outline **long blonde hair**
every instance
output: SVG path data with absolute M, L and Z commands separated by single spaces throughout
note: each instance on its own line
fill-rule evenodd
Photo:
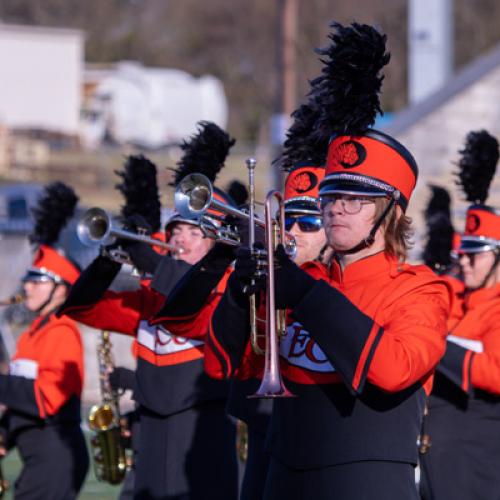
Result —
M 382 222 L 382 226 L 384 229 L 385 251 L 388 255 L 396 257 L 401 263 L 406 260 L 408 251 L 412 248 L 413 244 L 412 239 L 414 232 L 412 225 L 412 219 L 403 213 L 399 217 L 395 204 Z M 386 198 L 375 198 L 375 213 L 374 220 L 377 220 L 387 206 L 390 201 Z

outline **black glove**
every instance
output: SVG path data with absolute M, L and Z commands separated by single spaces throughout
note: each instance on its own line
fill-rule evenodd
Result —
M 239 307 L 248 308 L 249 303 L 248 296 L 259 292 L 265 288 L 266 284 L 266 267 L 265 255 L 262 249 L 262 245 L 256 244 L 256 248 L 253 252 L 247 247 L 242 247 L 238 250 L 235 265 L 235 270 L 229 278 L 227 287 L 232 298 Z
M 264 289 L 265 289 L 267 273 L 267 255 L 261 244 L 256 243 L 254 250 L 252 251 L 247 247 L 243 247 L 238 250 L 237 257 L 235 264 L 235 273 L 242 286 L 242 292 L 248 296 Z
M 316 280 L 301 269 L 288 257 L 282 245 L 278 245 L 275 256 L 276 260 L 275 277 L 275 300 L 277 309 L 293 309 L 302 299 L 314 285 Z
M 245 247 L 249 247 L 249 220 L 244 218 L 227 215 L 224 222 L 234 228 L 239 235 L 240 239 L 241 246 Z M 255 243 L 263 246 L 265 241 L 265 235 L 264 228 L 256 224 L 255 229 Z
M 118 238 L 112 243 L 104 248 L 104 254 L 108 253 L 112 250 L 121 249 L 127 254 L 135 267 L 142 273 L 146 273 L 153 274 L 159 263 L 162 256 L 155 251 L 152 246 L 146 243 L 131 239 L 123 238 Z M 123 219 L 123 230 L 136 234 L 141 235 L 149 236 L 153 230 L 144 217 L 138 214 L 133 214 Z
M 133 389 L 134 385 L 135 377 L 135 373 L 134 371 L 124 367 L 116 367 L 109 375 L 109 382 L 112 389 L 116 390 L 123 389 L 121 390 Z
M 236 254 L 236 248 L 232 246 L 220 243 L 216 243 L 212 249 L 181 278 L 168 296 L 167 300 L 162 308 L 154 317 L 172 317 L 187 316 L 195 313 L 200 310 L 205 303 L 209 295 L 223 277 L 226 270 L 234 259 Z

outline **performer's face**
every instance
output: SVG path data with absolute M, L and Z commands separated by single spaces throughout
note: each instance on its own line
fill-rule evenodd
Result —
M 28 281 L 23 284 L 26 298 L 25 301 L 25 305 L 27 309 L 34 312 L 37 311 L 43 314 L 53 309 L 59 305 L 64 301 L 67 291 L 65 285 L 57 285 L 52 281 Z M 40 312 L 40 308 L 48 301 L 49 301 L 43 308 Z
M 369 233 L 373 226 L 376 209 L 374 199 L 356 197 L 345 195 L 340 195 L 323 204 L 323 221 L 327 240 L 329 245 L 337 252 L 341 253 L 352 248 L 369 235 Z M 383 229 L 379 228 L 375 237 L 375 244 L 370 248 L 374 249 L 378 248 L 383 241 Z M 356 199 L 355 207 L 351 207 L 351 201 Z M 356 213 L 347 213 L 358 210 Z
M 318 256 L 326 241 L 325 231 L 322 226 L 321 226 L 314 230 L 312 226 L 309 231 L 304 231 L 300 225 L 300 216 L 295 217 L 287 216 L 286 219 L 289 220 L 295 219 L 293 224 L 289 230 L 289 233 L 295 238 L 297 251 L 294 261 L 299 266 L 305 262 L 314 261 Z
M 171 235 L 169 243 L 183 248 L 183 252 L 178 254 L 177 258 L 190 264 L 194 264 L 204 257 L 212 247 L 214 244 L 213 240 L 206 238 L 200 228 L 195 225 L 179 222 L 178 221 L 172 229 Z
M 474 289 L 481 286 L 491 269 L 495 259 L 495 253 L 490 251 L 471 254 L 462 254 L 460 258 L 460 263 L 463 273 L 463 278 L 467 288 Z M 498 265 L 496 269 L 490 276 L 485 285 L 487 287 L 492 286 L 499 281 L 500 268 Z

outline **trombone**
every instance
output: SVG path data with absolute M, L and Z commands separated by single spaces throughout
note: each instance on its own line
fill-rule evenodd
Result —
M 183 252 L 182 248 L 155 239 L 144 235 L 134 233 L 113 225 L 111 217 L 106 211 L 98 207 L 94 207 L 86 211 L 79 220 L 77 227 L 77 234 L 79 239 L 84 245 L 91 246 L 111 243 L 114 238 L 125 239 L 144 243 L 166 249 L 178 254 Z
M 272 191 L 267 194 L 265 205 L 265 233 L 267 260 L 266 305 L 266 310 L 265 361 L 264 370 L 260 386 L 255 393 L 248 398 L 288 398 L 296 396 L 286 388 L 281 375 L 279 363 L 279 335 L 283 336 L 286 326 L 286 313 L 282 310 L 276 310 L 275 297 L 274 253 L 278 244 L 284 244 L 285 235 L 285 226 L 284 199 L 279 191 Z M 273 218 L 271 212 L 273 199 L 277 199 L 279 206 L 279 222 Z

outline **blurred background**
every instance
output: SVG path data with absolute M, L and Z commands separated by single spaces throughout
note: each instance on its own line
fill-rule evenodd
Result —
M 117 213 L 122 202 L 114 187 L 117 181 L 115 173 L 127 154 L 141 152 L 157 163 L 164 206 L 171 205 L 170 170 L 179 158 L 179 143 L 193 133 L 198 120 L 211 120 L 228 130 L 238 141 L 218 182 L 222 186 L 234 176 L 246 182 L 245 158 L 250 155 L 257 157 L 257 199 L 282 182 L 278 169 L 270 164 L 277 158 L 289 123 L 289 115 L 304 99 L 309 80 L 318 75 L 321 67 L 314 49 L 326 45 L 330 21 L 370 23 L 386 33 L 392 62 L 386 67 L 382 99 L 384 112 L 376 126 L 396 137 L 414 153 L 420 168 L 420 179 L 410 212 L 417 229 L 412 259 L 417 262 L 424 242 L 422 212 L 428 199 L 428 182 L 448 187 L 454 199 L 453 212 L 456 226 L 460 230 L 466 205 L 454 185 L 453 171 L 467 131 L 484 128 L 500 137 L 500 3 L 496 0 L 212 0 L 1 0 L 0 5 L 0 195 L 0 292 L 3 298 L 14 292 L 32 255 L 26 237 L 31 228 L 29 210 L 44 183 L 59 179 L 72 185 L 80 197 L 80 210 L 96 205 Z M 14 347 L 16 336 L 29 319 L 19 306 L 0 313 L 4 362 Z M 84 333 L 86 360 L 85 406 L 99 399 L 94 335 Z M 82 247 L 74 235 L 74 223 L 62 236 L 61 245 L 84 266 L 96 252 Z M 121 365 L 133 366 L 129 339 L 114 335 L 115 355 Z M 500 183 L 496 175 L 488 203 L 500 206 Z M 101 489 L 89 485 L 83 498 L 107 498 Z M 136 286 L 124 277 L 124 286 Z

